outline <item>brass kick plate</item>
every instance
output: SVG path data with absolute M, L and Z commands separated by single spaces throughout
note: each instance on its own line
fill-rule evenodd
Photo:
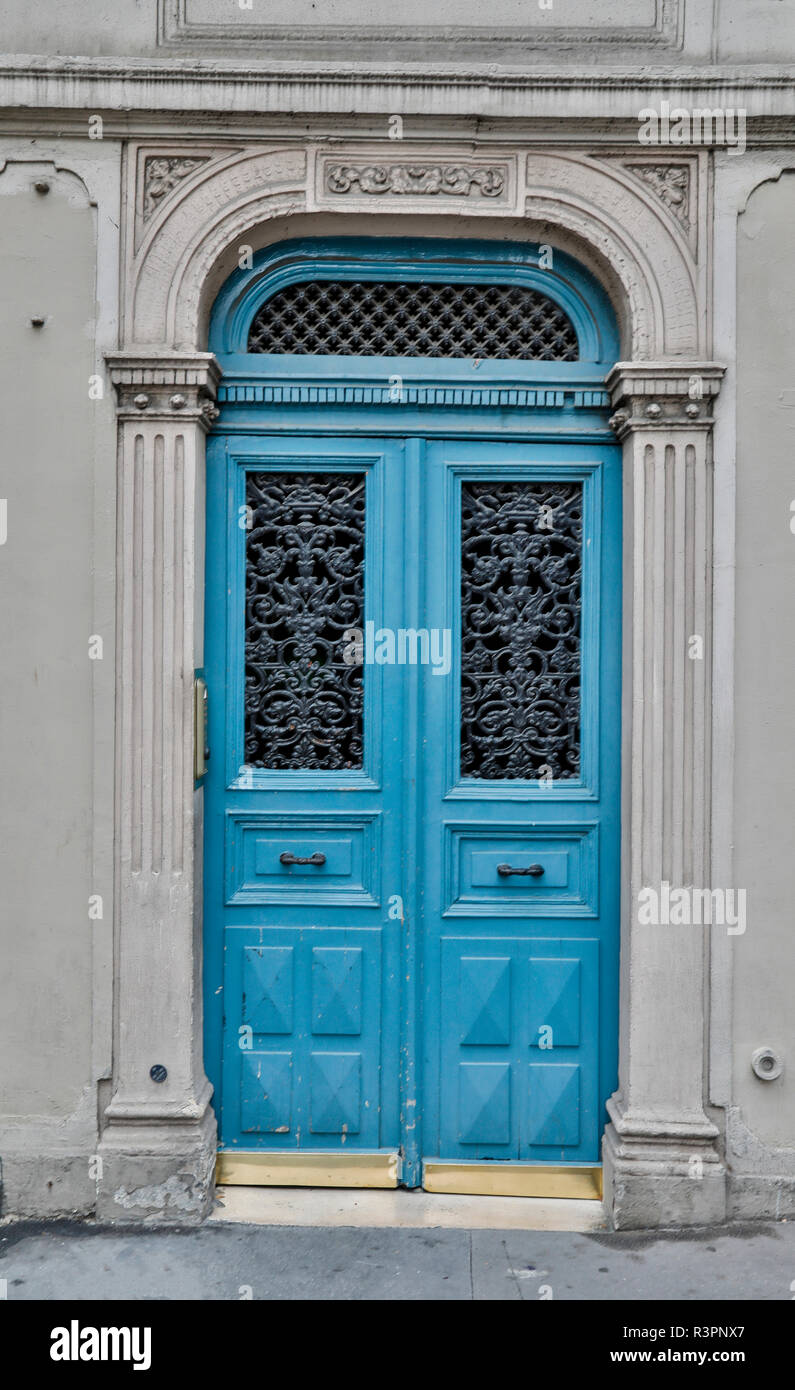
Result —
M 396 1188 L 400 1178 L 398 1153 L 351 1154 L 234 1152 L 224 1150 L 217 1154 L 216 1182 L 221 1185 L 336 1187 L 343 1188 Z
M 429 1192 L 455 1194 L 533 1197 L 602 1200 L 602 1169 L 600 1165 L 578 1167 L 511 1164 L 461 1164 L 426 1162 L 423 1166 L 423 1188 Z

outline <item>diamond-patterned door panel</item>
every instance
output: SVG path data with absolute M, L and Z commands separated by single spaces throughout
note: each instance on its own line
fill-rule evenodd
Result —
M 580 959 L 547 959 L 531 956 L 529 963 L 529 983 L 528 1002 L 531 1045 L 551 1049 L 563 1047 L 578 1047 L 580 1040 L 581 988 Z
M 598 1028 L 599 944 L 596 939 L 504 938 L 446 938 L 442 940 L 441 1007 L 441 1153 L 474 1161 L 519 1159 L 549 1163 L 568 1161 L 597 1162 L 600 1127 L 598 1096 Z
M 289 1133 L 292 1108 L 292 1054 L 288 1052 L 258 1052 L 243 1053 L 240 1083 L 240 1104 L 241 1128 L 245 1134 L 269 1133 L 274 1134 Z
M 357 1052 L 343 1053 L 313 1053 L 311 1060 L 311 1133 L 316 1134 L 346 1135 L 359 1133 L 361 1113 L 361 1054 Z
M 362 948 L 314 947 L 312 953 L 312 1030 L 314 1034 L 355 1035 L 361 1033 L 362 999 Z
M 577 1146 L 580 1138 L 579 1088 L 580 1066 L 572 1063 L 531 1063 L 528 1068 L 529 1082 L 523 1090 L 526 1109 L 525 1133 L 527 1144 L 564 1149 Z
M 393 1141 L 380 1133 L 381 1023 L 381 930 L 377 928 L 242 928 L 227 933 L 224 999 L 226 1022 L 222 1105 L 227 1147 L 258 1148 L 277 1150 L 353 1148 L 374 1149 Z
M 253 1034 L 291 1034 L 293 1026 L 293 1009 L 294 987 L 293 976 L 294 948 L 285 946 L 271 947 L 246 947 L 243 951 L 243 982 L 241 1024 L 250 1027 Z
M 462 1063 L 459 1067 L 459 1118 L 461 1143 L 479 1143 L 488 1142 L 501 1145 L 509 1143 L 511 1138 L 510 1067 L 508 1063 Z
M 504 956 L 461 956 L 460 963 L 459 997 L 460 1003 L 461 1039 L 462 1045 L 507 1044 L 510 1040 L 510 1011 L 511 959 Z

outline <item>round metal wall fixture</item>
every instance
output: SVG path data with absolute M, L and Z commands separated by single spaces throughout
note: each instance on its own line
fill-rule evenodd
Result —
M 781 1075 L 783 1068 L 783 1062 L 779 1055 L 769 1047 L 762 1047 L 755 1050 L 751 1059 L 752 1068 L 756 1076 L 763 1081 L 771 1081 L 776 1079 Z

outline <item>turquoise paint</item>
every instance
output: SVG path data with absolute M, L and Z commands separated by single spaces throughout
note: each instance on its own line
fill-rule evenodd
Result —
M 426 600 L 428 618 L 460 631 L 457 539 L 460 535 L 460 489 L 463 479 L 564 479 L 581 481 L 584 490 L 581 667 L 582 776 L 547 786 L 539 781 L 479 781 L 459 776 L 459 683 L 425 678 L 422 707 L 438 753 L 425 761 L 420 812 L 423 852 L 419 877 L 424 886 L 423 957 L 423 1057 L 426 1082 L 423 1101 L 424 1156 L 461 1161 L 598 1162 L 605 1101 L 615 1084 L 619 892 L 620 592 L 620 451 L 613 446 L 482 440 L 429 441 L 425 456 Z M 544 866 L 544 877 L 501 880 L 495 868 L 499 861 Z
M 333 243 L 316 237 L 279 243 L 253 254 L 251 269 L 238 270 L 226 281 L 212 309 L 209 336 L 211 350 L 232 359 L 227 365 L 235 367 L 237 357 L 252 360 L 246 349 L 249 325 L 262 302 L 289 284 L 304 280 L 368 280 L 520 284 L 539 291 L 562 304 L 577 332 L 581 360 L 566 367 L 599 362 L 611 367 L 619 354 L 618 334 L 609 300 L 600 285 L 573 258 L 555 250 L 552 267 L 545 268 L 542 247 L 528 243 L 498 243 L 463 240 L 361 238 L 342 238 Z M 549 369 L 560 369 L 560 363 L 503 363 L 495 366 L 534 367 L 531 376 L 540 381 Z M 338 359 L 327 357 L 312 359 L 318 375 Z M 264 355 L 268 363 L 284 363 L 284 357 Z
M 620 676 L 620 457 L 601 406 L 604 375 L 617 354 L 616 328 L 603 292 L 579 266 L 556 254 L 554 273 L 533 267 L 534 248 L 459 242 L 414 243 L 355 239 L 331 244 L 311 240 L 269 249 L 225 285 L 213 311 L 211 340 L 231 393 L 208 444 L 206 648 L 211 754 L 205 794 L 205 965 L 206 1059 L 224 1148 L 305 1151 L 403 1149 L 403 1182 L 420 1183 L 422 1158 L 598 1162 L 605 1101 L 617 1082 Z M 458 683 L 456 640 L 450 676 L 434 676 L 430 666 L 366 666 L 365 767 L 354 774 L 242 772 L 242 592 L 245 532 L 239 524 L 247 470 L 343 468 L 363 473 L 367 480 L 366 618 L 380 628 L 457 627 L 458 505 L 462 477 L 576 477 L 584 486 L 583 767 L 577 784 L 473 783 L 457 776 Z M 241 353 L 249 320 L 265 296 L 291 279 L 365 272 L 387 278 L 524 279 L 564 303 L 591 358 L 573 364 L 263 356 Z M 495 883 L 493 859 L 520 845 L 546 865 L 545 886 Z M 395 373 L 436 392 L 433 406 L 416 399 L 390 404 L 366 386 Z M 277 862 L 279 845 L 299 854 L 328 847 L 326 870 L 283 871 Z M 513 404 L 476 408 L 465 394 L 475 373 L 478 387 L 523 392 Z M 349 403 L 325 404 L 319 392 L 330 383 L 362 382 Z M 273 381 L 302 383 L 292 402 L 273 399 Z M 486 990 L 490 1023 L 468 1019 Z M 549 1025 L 558 1039 L 551 1051 L 539 1045 Z M 545 403 L 528 410 L 528 393 L 542 389 Z

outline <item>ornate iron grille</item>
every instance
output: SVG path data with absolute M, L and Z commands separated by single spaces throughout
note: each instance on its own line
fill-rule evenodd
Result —
M 582 484 L 555 482 L 498 481 L 462 484 L 462 541 L 461 774 L 480 779 L 577 778 L 580 767 L 580 635 L 582 563 Z
M 369 282 L 349 281 L 314 281 L 292 284 L 269 298 L 254 316 L 248 339 L 249 353 L 329 354 L 566 361 L 578 360 L 578 339 L 570 319 L 556 303 L 530 288 L 515 285 Z
M 246 547 L 245 658 L 245 754 L 247 765 L 260 768 L 333 770 L 362 767 L 363 738 L 363 667 L 344 664 L 342 636 L 348 627 L 363 628 L 364 594 L 365 482 L 362 473 L 248 473 L 247 492 L 249 528 Z

